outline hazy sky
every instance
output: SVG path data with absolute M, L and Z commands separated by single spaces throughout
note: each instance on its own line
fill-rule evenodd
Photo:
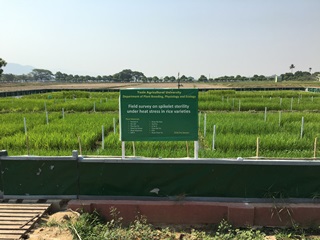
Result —
M 250 76 L 255 74 L 270 75 L 288 72 L 290 64 L 295 64 L 295 71 L 309 71 L 309 66 L 314 71 L 320 71 L 320 0 L 111 0 L 0 0 L 0 57 L 11 63 L 17 63 L 50 70 L 54 73 L 60 71 L 71 74 L 92 75 L 110 75 L 125 69 L 129 69 L 142 72 L 147 76 L 177 76 L 178 73 L 198 78 L 201 74 L 212 77 L 228 75 L 237 75 Z

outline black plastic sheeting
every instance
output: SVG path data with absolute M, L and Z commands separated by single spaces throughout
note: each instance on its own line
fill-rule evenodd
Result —
M 165 159 L 161 160 L 149 159 L 131 159 L 99 158 L 65 157 L 11 157 L 0 154 L 1 174 L 0 188 L 4 192 L 4 196 L 21 196 L 21 198 L 44 197 L 70 198 L 123 197 L 145 197 L 164 198 L 168 197 L 178 199 L 189 197 L 228 198 L 238 198 L 247 199 L 260 198 L 273 199 L 300 198 L 315 199 L 320 197 L 320 161 L 306 161 L 288 160 L 284 161 L 272 160 L 252 160 L 202 159 L 198 160 L 188 159 Z

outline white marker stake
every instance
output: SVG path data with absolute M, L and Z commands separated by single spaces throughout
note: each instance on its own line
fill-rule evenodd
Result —
M 279 128 L 281 125 L 281 121 L 282 113 L 283 112 L 279 111 Z
M 216 125 L 214 125 L 213 128 L 213 136 L 212 140 L 213 138 L 212 143 L 212 150 L 215 150 L 215 146 L 216 132 Z
M 105 138 L 104 133 L 104 127 L 102 124 L 102 149 L 104 149 L 104 142 L 105 144 L 104 140 L 104 136 Z
M 314 158 L 316 158 L 317 148 L 317 136 L 314 141 Z
M 64 108 L 62 108 L 62 117 L 64 120 Z
M 26 118 L 24 116 L 24 125 L 25 135 L 27 135 L 27 131 Z
M 46 120 L 47 126 L 49 123 L 48 116 L 48 112 L 46 110 Z
M 207 116 L 205 113 L 204 118 L 204 137 L 206 137 L 206 116 Z
M 113 124 L 114 134 L 116 134 L 116 122 L 114 117 L 113 119 Z
M 304 128 L 304 117 L 302 117 L 301 125 L 301 129 L 300 138 L 304 137 L 303 136 Z
M 264 119 L 265 123 L 267 119 L 267 107 L 265 107 Z
M 256 158 L 259 158 L 259 151 L 260 139 L 261 138 L 257 137 L 256 144 Z

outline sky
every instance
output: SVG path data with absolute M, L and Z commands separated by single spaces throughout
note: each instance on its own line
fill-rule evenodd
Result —
M 236 75 L 251 76 L 255 74 L 268 76 L 290 72 L 289 66 L 293 63 L 296 67 L 293 71 L 320 71 L 320 0 L 120 0 L 0 0 L 0 57 L 9 63 L 16 63 L 50 70 L 54 73 L 58 71 L 70 74 L 89 75 L 112 75 L 125 69 L 142 72 L 148 77 L 158 76 L 159 77 L 183 75 L 198 78 L 202 75 L 213 77 Z

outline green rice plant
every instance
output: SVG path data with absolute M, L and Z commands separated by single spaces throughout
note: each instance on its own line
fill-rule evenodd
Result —
M 307 110 L 312 111 L 317 110 L 320 102 L 319 94 L 315 93 L 306 92 L 288 91 L 276 91 L 238 92 L 226 91 L 224 94 L 223 91 L 210 91 L 206 92 L 199 92 L 199 109 L 205 111 L 219 111 L 223 110 L 228 111 L 263 111 L 266 107 L 270 110 Z M 291 100 L 292 102 L 292 108 L 291 105 Z
M 151 142 L 137 142 L 135 143 L 136 153 L 137 156 L 144 156 L 160 158 L 170 158 L 174 157 L 174 158 L 178 157 L 182 158 L 187 157 L 193 157 L 194 153 L 193 148 L 193 142 L 189 141 L 188 142 L 182 141 L 175 141 L 171 142 L 165 141 L 153 141 Z M 133 153 L 132 144 L 128 143 L 128 150 L 127 148 L 128 155 L 132 153 Z
M 201 149 L 199 155 L 205 157 L 239 157 L 237 156 L 248 157 L 255 156 L 257 147 L 257 138 L 259 137 L 260 144 L 259 146 L 260 156 L 277 157 L 303 157 L 311 158 L 313 155 L 313 146 L 315 137 L 319 137 L 320 129 L 319 121 L 320 114 L 303 112 L 304 113 L 288 112 L 282 113 L 282 119 L 279 125 L 279 113 L 275 112 L 269 113 L 265 122 L 263 113 L 241 112 L 232 113 L 222 112 L 213 112 L 206 115 L 207 124 L 206 131 L 206 137 L 204 137 L 204 113 L 200 118 L 200 145 Z M 304 131 L 301 139 L 301 118 L 304 117 Z M 213 127 L 215 124 L 216 128 L 215 140 L 213 138 Z M 216 149 L 212 150 L 213 139 L 215 148 Z
M 305 111 L 303 110 L 314 111 L 318 111 L 318 107 L 320 103 L 320 98 L 318 93 L 301 92 L 293 91 L 273 91 L 247 92 L 227 91 L 218 91 L 199 92 L 199 110 L 204 111 L 263 111 L 266 106 L 268 110 Z M 63 107 L 65 111 L 93 111 L 96 104 L 95 111 L 118 111 L 118 106 L 119 92 L 101 92 L 69 91 L 58 92 L 35 95 L 30 95 L 19 98 L 3 98 L 0 102 L 0 112 L 27 112 L 50 111 L 61 111 Z
M 259 92 L 215 91 L 199 92 L 199 138 L 200 144 L 199 157 L 211 158 L 230 157 L 250 157 L 256 155 L 257 140 L 258 136 L 260 140 L 260 149 L 259 156 L 278 157 L 311 157 L 313 153 L 313 145 L 315 138 L 320 136 L 320 114 L 317 109 L 320 102 L 319 94 L 289 91 Z M 118 101 L 119 93 L 91 93 L 80 91 L 70 91 L 27 96 L 20 98 L 0 98 L 0 148 L 15 154 L 70 155 L 72 150 L 81 148 L 84 155 L 104 155 L 121 156 L 121 144 L 118 133 L 120 128 L 117 124 L 116 135 L 113 130 L 113 118 L 118 122 Z M 134 142 L 134 148 L 132 142 L 126 142 L 126 156 L 140 156 L 161 158 L 174 157 L 194 157 L 193 141 L 183 142 Z M 216 126 L 215 149 L 212 151 L 213 133 L 214 124 Z M 101 126 L 104 125 L 105 141 L 103 150 L 101 141 L 102 135 Z M 27 137 L 24 128 L 24 117 L 27 123 Z M 206 114 L 206 136 L 204 132 L 204 118 Z M 304 118 L 303 134 L 301 138 L 302 118 Z M 45 108 L 48 113 L 48 125 L 47 122 Z M 291 101 L 294 105 L 291 110 Z M 64 111 L 64 117 L 62 113 L 62 107 Z M 268 108 L 265 116 L 265 108 Z
M 26 114 L 27 124 L 27 138 L 23 129 L 23 119 L 16 114 L 15 119 L 20 119 L 19 127 L 20 131 L 13 132 L 13 134 L 9 136 L 2 136 L 0 140 L 0 148 L 8 150 L 10 153 L 13 149 L 16 153 L 19 148 L 20 150 L 20 155 L 26 153 L 27 147 L 32 155 L 36 151 L 46 150 L 51 153 L 55 150 L 58 152 L 68 150 L 69 154 L 74 149 L 79 149 L 79 144 L 81 145 L 83 151 L 90 151 L 96 148 L 97 141 L 101 141 L 101 128 L 103 124 L 108 132 L 112 128 L 113 122 L 113 118 L 117 118 L 117 114 L 112 114 L 96 113 L 92 114 L 88 113 L 72 114 L 66 114 L 65 119 L 60 118 L 60 113 L 49 113 L 49 124 L 47 124 L 45 115 L 36 113 L 36 114 Z M 5 126 L 7 122 L 1 122 L 1 126 Z M 9 114 L 12 119 L 15 114 Z M 10 122 L 10 117 L 5 120 Z M 79 143 L 79 136 L 81 142 Z

